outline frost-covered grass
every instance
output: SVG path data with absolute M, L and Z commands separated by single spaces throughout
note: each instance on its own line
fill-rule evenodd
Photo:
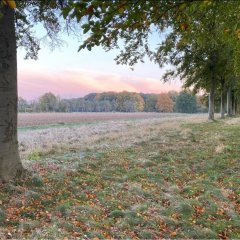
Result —
M 75 118 L 72 123 L 57 125 L 55 124 L 51 125 L 45 124 L 35 127 L 37 126 L 25 125 L 29 122 L 21 123 L 26 127 L 19 127 L 19 147 L 21 155 L 23 159 L 34 159 L 34 157 L 38 158 L 40 156 L 63 151 L 67 151 L 69 149 L 75 149 L 85 151 L 89 149 L 96 149 L 107 148 L 115 146 L 129 147 L 135 143 L 150 139 L 159 133 L 156 130 L 168 128 L 178 128 L 180 123 L 187 121 L 200 121 L 206 119 L 206 115 L 167 114 L 148 113 L 149 115 L 145 113 L 135 113 L 137 118 L 123 119 L 117 117 L 129 116 L 133 117 L 134 113 L 127 113 L 126 115 L 119 113 L 115 115 L 111 113 L 107 113 L 109 120 L 100 121 L 102 115 L 89 113 L 88 123 L 86 123 L 80 118 L 78 123 L 74 122 Z M 61 115 L 54 113 L 52 117 L 49 113 L 45 115 L 45 123 L 47 123 L 47 119 L 52 118 L 50 119 L 58 118 L 58 120 L 65 120 L 60 118 Z M 90 120 L 92 116 L 99 116 L 95 119 Z M 72 114 L 66 114 L 70 117 Z M 34 118 L 38 115 L 34 114 Z M 39 115 L 42 119 L 42 114 Z
M 210 122 L 206 121 L 206 115 L 191 115 L 176 118 L 156 119 L 121 120 L 107 121 L 87 125 L 20 131 L 20 142 L 25 144 L 25 150 L 21 152 L 26 167 L 33 171 L 33 175 L 23 181 L 1 186 L 0 199 L 0 238 L 31 239 L 135 239 L 240 239 L 240 201 L 239 180 L 240 164 L 239 160 L 240 150 L 240 118 Z

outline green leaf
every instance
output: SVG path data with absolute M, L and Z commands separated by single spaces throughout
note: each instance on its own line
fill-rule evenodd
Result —
M 83 44 L 79 46 L 81 47 L 78 48 L 78 52 L 79 52 L 83 49 L 85 49 L 86 45 L 86 43 Z
M 83 24 L 81 27 L 83 28 L 83 32 L 84 34 L 88 32 L 89 31 L 91 26 L 88 24 Z
M 87 48 L 90 52 L 92 48 L 92 47 L 89 43 L 87 46 Z
M 69 7 L 64 7 L 66 8 L 62 9 L 62 15 L 65 20 L 69 14 L 71 10 L 71 8 Z

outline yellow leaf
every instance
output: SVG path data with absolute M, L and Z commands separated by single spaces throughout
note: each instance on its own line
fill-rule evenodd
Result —
M 2 0 L 4 4 L 9 6 L 10 8 L 15 9 L 16 8 L 16 4 L 14 0 Z
M 202 2 L 206 5 L 208 5 L 212 4 L 212 0 L 205 0 Z
M 184 10 L 186 7 L 187 5 L 188 4 L 184 3 L 180 5 L 179 8 L 180 10 Z
M 120 7 L 118 10 L 118 11 L 120 14 L 124 13 L 125 9 L 124 7 Z

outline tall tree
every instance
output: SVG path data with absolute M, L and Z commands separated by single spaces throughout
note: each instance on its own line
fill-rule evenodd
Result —
M 240 31 L 236 23 L 239 22 L 240 17 L 238 13 L 239 1 L 214 0 L 202 1 L 169 1 L 161 0 L 157 1 L 153 0 L 145 1 L 123 1 L 117 0 L 110 3 L 106 0 L 100 1 L 88 0 L 90 1 L 74 1 L 64 9 L 63 14 L 65 17 L 76 18 L 81 24 L 84 33 L 87 33 L 86 40 L 80 45 L 79 50 L 86 48 L 90 50 L 95 46 L 101 45 L 107 50 L 114 48 L 120 48 L 120 53 L 116 58 L 117 63 L 133 65 L 137 62 L 144 60 L 145 54 L 162 66 L 169 63 L 175 66 L 175 71 L 170 71 L 166 77 L 179 75 L 184 82 L 186 86 L 194 86 L 196 90 L 206 90 L 209 94 L 209 119 L 214 119 L 214 102 L 216 89 L 220 81 L 219 68 L 221 60 L 221 49 L 225 47 L 224 43 L 229 44 L 236 41 L 240 35 Z M 162 41 L 157 52 L 151 50 L 149 42 L 149 37 L 153 31 L 163 32 L 167 37 Z M 239 47 L 239 43 L 235 46 L 235 56 Z M 234 66 L 237 66 L 237 57 L 234 57 L 235 61 Z
M 24 171 L 20 160 L 18 151 L 17 128 L 17 62 L 16 53 L 17 47 L 24 47 L 27 49 L 26 58 L 36 58 L 39 47 L 38 41 L 32 36 L 31 28 L 35 24 L 42 22 L 47 32 L 49 39 L 51 39 L 53 44 L 57 42 L 56 35 L 61 29 L 59 24 L 57 16 L 59 12 L 56 11 L 59 7 L 56 1 L 24 1 L 17 1 L 18 12 L 14 10 L 15 6 L 14 1 L 0 1 L 0 181 L 7 181 L 17 176 L 20 176 Z
M 160 94 L 157 100 L 156 107 L 157 111 L 162 112 L 173 112 L 174 103 L 173 101 L 167 93 L 164 93 Z
M 178 96 L 176 100 L 176 108 L 177 112 L 186 113 L 196 113 L 197 111 L 197 101 L 196 96 L 191 93 L 186 91 L 182 91 Z
M 26 100 L 21 97 L 18 97 L 18 112 L 25 112 L 26 110 L 27 107 L 28 109 L 28 104 Z
M 5 5 L 6 6 L 1 6 L 0 10 L 2 15 L 0 19 L 0 180 L 7 181 L 13 176 L 21 175 L 23 168 L 20 160 L 18 151 L 17 130 L 17 68 L 16 47 L 16 43 L 14 14 L 14 10 L 9 7 Z
M 98 1 L 94 0 L 60 0 L 56 1 L 38 0 L 24 0 L 16 2 L 19 10 L 15 13 L 18 19 L 16 29 L 18 46 L 25 46 L 28 50 L 26 57 L 36 58 L 39 45 L 31 33 L 31 27 L 42 22 L 52 43 L 59 43 L 55 37 L 61 29 L 58 19 L 59 13 L 59 7 L 63 7 L 61 13 L 66 20 L 75 19 L 80 23 L 86 38 L 79 48 L 79 50 L 86 48 L 90 50 L 95 46 L 101 45 L 107 50 L 114 48 L 120 48 L 120 55 L 116 57 L 117 63 L 133 65 L 139 61 L 143 61 L 146 54 L 161 65 L 170 62 L 175 63 L 179 74 L 185 72 L 187 62 L 191 68 L 186 77 L 182 74 L 184 80 L 189 76 L 195 80 L 193 84 L 210 92 L 211 103 L 213 102 L 216 87 L 219 77 L 217 73 L 218 60 L 221 47 L 219 39 L 232 39 L 228 43 L 234 38 L 238 40 L 240 33 L 237 24 L 240 17 L 238 13 L 239 1 L 224 1 L 211 0 L 205 1 L 181 0 L 177 1 L 155 0 L 124 1 L 120 0 L 111 1 L 107 0 Z M 9 147 L 13 142 L 12 154 L 9 149 L 1 151 L 0 160 L 1 164 L 0 179 L 6 179 L 14 176 L 22 169 L 17 151 L 17 147 L 16 120 L 17 103 L 16 78 L 16 59 L 16 49 L 10 44 L 16 44 L 14 32 L 14 10 L 7 5 L 1 7 L 2 16 L 0 20 L 1 24 L 0 37 L 1 41 L 0 56 L 1 77 L 0 88 L 6 90 L 4 100 L 1 106 L 0 115 L 7 115 L 1 123 L 1 131 L 3 135 L 0 140 L 0 150 L 5 149 L 6 141 Z M 168 58 L 164 55 L 152 53 L 149 42 L 149 37 L 153 31 L 164 32 L 168 37 L 162 44 L 165 48 L 164 52 L 175 50 L 177 45 L 181 40 L 184 45 Z M 204 64 L 197 68 L 196 61 L 190 61 L 189 58 L 196 59 L 199 53 Z M 196 77 L 201 71 L 208 73 L 205 78 L 201 77 L 199 82 Z M 240 66 L 237 54 L 234 54 L 235 66 Z M 214 118 L 212 103 L 209 113 L 210 118 Z M 240 46 L 239 42 L 234 48 L 234 52 L 238 53 Z M 199 51 L 192 52 L 193 46 Z M 198 42 L 201 48 L 196 48 Z M 198 74 L 192 70 L 198 69 Z M 11 159 L 6 165 L 6 159 Z M 205 39 L 209 39 L 209 46 L 207 42 Z M 204 52 L 206 46 L 207 52 Z M 5 50 L 9 51 L 7 55 Z M 5 82 L 7 78 L 9 83 Z
M 49 92 L 50 93 L 46 93 L 39 98 L 39 106 L 41 111 L 44 112 L 50 112 L 57 111 L 58 104 L 58 100 L 56 96 L 53 93 Z
M 141 94 L 141 95 L 143 98 L 145 103 L 144 110 L 146 112 L 155 112 L 156 110 L 156 105 L 158 97 L 158 94 Z
M 132 112 L 143 111 L 144 107 L 144 100 L 139 93 L 131 92 L 124 91 L 117 94 L 117 111 L 124 112 Z
M 216 90 L 219 84 L 222 73 L 222 70 L 227 68 L 221 64 L 227 59 L 222 53 L 227 47 L 225 41 L 224 42 L 226 32 L 224 31 L 226 27 L 228 27 L 226 23 L 222 21 L 222 16 L 224 13 L 224 2 L 210 1 L 209 2 L 199 6 L 199 2 L 195 2 L 190 5 L 186 4 L 182 7 L 186 10 L 182 14 L 182 18 L 180 22 L 173 25 L 172 31 L 160 47 L 156 56 L 158 56 L 160 65 L 164 64 L 167 62 L 177 67 L 175 69 L 170 71 L 164 76 L 166 78 L 178 75 L 184 82 L 184 87 L 189 87 L 193 86 L 195 91 L 202 89 L 207 91 L 209 94 L 209 119 L 214 119 L 214 103 Z

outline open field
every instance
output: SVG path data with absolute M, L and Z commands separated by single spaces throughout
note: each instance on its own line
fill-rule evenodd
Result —
M 40 155 L 61 151 L 68 151 L 69 149 L 76 148 L 80 151 L 85 151 L 92 148 L 100 148 L 112 146 L 117 146 L 130 147 L 137 142 L 151 138 L 156 134 L 152 128 L 157 127 L 161 129 L 170 128 L 178 128 L 180 123 L 205 121 L 208 117 L 204 114 L 196 114 L 192 115 L 184 114 L 144 113 L 34 113 L 32 114 L 19 114 L 19 144 L 21 156 L 28 159 Z
M 163 117 L 147 115 L 149 117 L 125 119 L 106 119 L 99 121 L 91 121 L 86 124 L 81 122 L 67 122 L 56 127 L 54 122 L 48 122 L 46 126 L 38 128 L 21 125 L 19 133 L 20 152 L 24 165 L 34 173 L 24 181 L 1 186 L 0 197 L 0 239 L 12 238 L 19 239 L 111 239 L 155 239 L 168 238 L 201 239 L 205 238 L 236 239 L 240 238 L 240 129 L 240 118 L 220 120 L 213 122 L 206 121 L 207 115 L 171 115 Z
M 171 118 L 183 116 L 187 116 L 187 114 L 155 113 L 157 112 L 149 113 L 142 112 L 140 113 L 131 113 L 110 112 L 106 113 L 18 113 L 18 123 L 19 127 L 37 126 L 41 125 L 54 124 L 52 125 L 61 124 L 83 124 L 96 122 L 100 122 L 110 120 L 123 120 L 138 119 L 167 118 Z

